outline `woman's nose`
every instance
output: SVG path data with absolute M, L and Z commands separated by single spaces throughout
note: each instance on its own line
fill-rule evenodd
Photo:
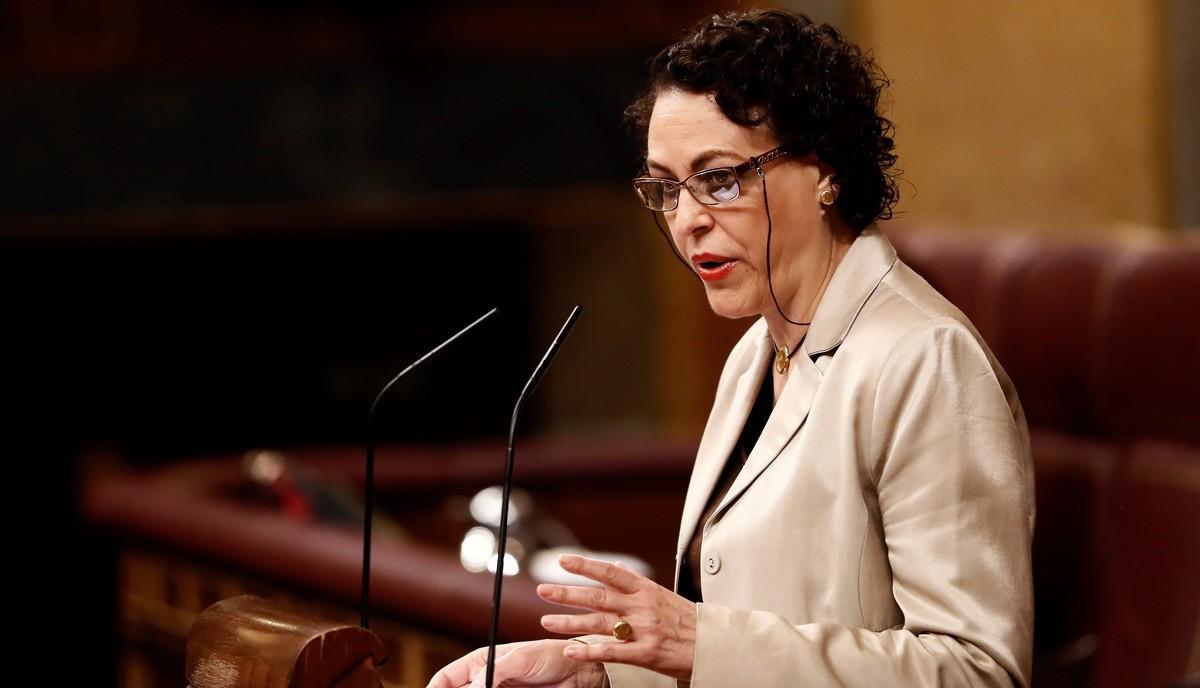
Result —
M 698 202 L 687 189 L 682 189 L 680 195 L 679 202 L 671 222 L 672 233 L 676 235 L 676 242 L 682 246 L 688 235 L 700 235 L 712 228 L 713 219 L 709 207 Z

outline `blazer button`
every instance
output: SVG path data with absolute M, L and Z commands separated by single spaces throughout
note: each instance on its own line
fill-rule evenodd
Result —
M 715 553 L 708 553 L 704 555 L 704 564 L 703 562 L 704 571 L 709 574 L 715 574 L 720 570 L 721 564 L 720 557 Z

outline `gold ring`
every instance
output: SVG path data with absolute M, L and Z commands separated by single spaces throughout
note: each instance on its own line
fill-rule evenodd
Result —
M 623 619 L 618 619 L 613 628 L 613 635 L 617 640 L 622 641 L 628 640 L 632 636 L 633 632 L 632 626 L 628 622 Z

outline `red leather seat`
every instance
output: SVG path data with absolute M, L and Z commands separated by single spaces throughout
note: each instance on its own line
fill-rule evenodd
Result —
M 1031 425 L 1088 435 L 1104 435 L 1097 415 L 1094 372 L 1100 349 L 1100 329 L 1105 317 L 1098 297 L 1102 275 L 1114 252 L 1110 246 L 1055 241 L 1030 242 L 995 288 L 990 344 L 1013 380 Z
M 1200 444 L 1200 281 L 1200 242 L 1191 240 L 1131 247 L 1114 263 L 1099 295 L 1107 310 L 1098 339 L 1102 349 L 1096 374 L 1100 384 L 1098 400 L 1106 425 L 1125 438 L 1154 437 Z
M 902 259 L 961 310 L 982 330 L 980 317 L 983 306 L 981 277 L 994 244 L 986 236 L 966 234 L 900 225 L 889 228 L 887 232 Z
M 1035 595 L 1035 650 L 1039 683 L 1045 685 L 1080 685 L 1090 671 L 1090 665 L 1074 655 L 1094 644 L 1094 633 L 1101 619 L 1101 605 L 1105 588 L 1104 570 L 1112 549 L 1112 534 L 1107 526 L 1120 459 L 1119 451 L 1111 444 L 1051 430 L 1033 430 L 1032 443 L 1035 448 L 1037 517 L 1033 547 Z
M 1143 442 L 1133 448 L 1112 500 L 1114 546 L 1107 564 L 1110 578 L 1103 604 L 1104 617 L 1099 636 L 1096 673 L 1098 688 L 1124 688 L 1130 686 L 1168 686 L 1178 683 L 1183 676 L 1200 673 L 1200 448 L 1163 442 Z

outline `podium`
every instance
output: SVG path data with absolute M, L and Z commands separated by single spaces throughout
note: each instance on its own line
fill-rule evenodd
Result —
M 387 662 L 387 651 L 377 636 L 360 627 L 325 623 L 290 611 L 257 596 L 242 595 L 216 603 L 204 611 L 193 624 L 187 643 L 186 674 L 189 688 L 383 688 L 378 668 Z

